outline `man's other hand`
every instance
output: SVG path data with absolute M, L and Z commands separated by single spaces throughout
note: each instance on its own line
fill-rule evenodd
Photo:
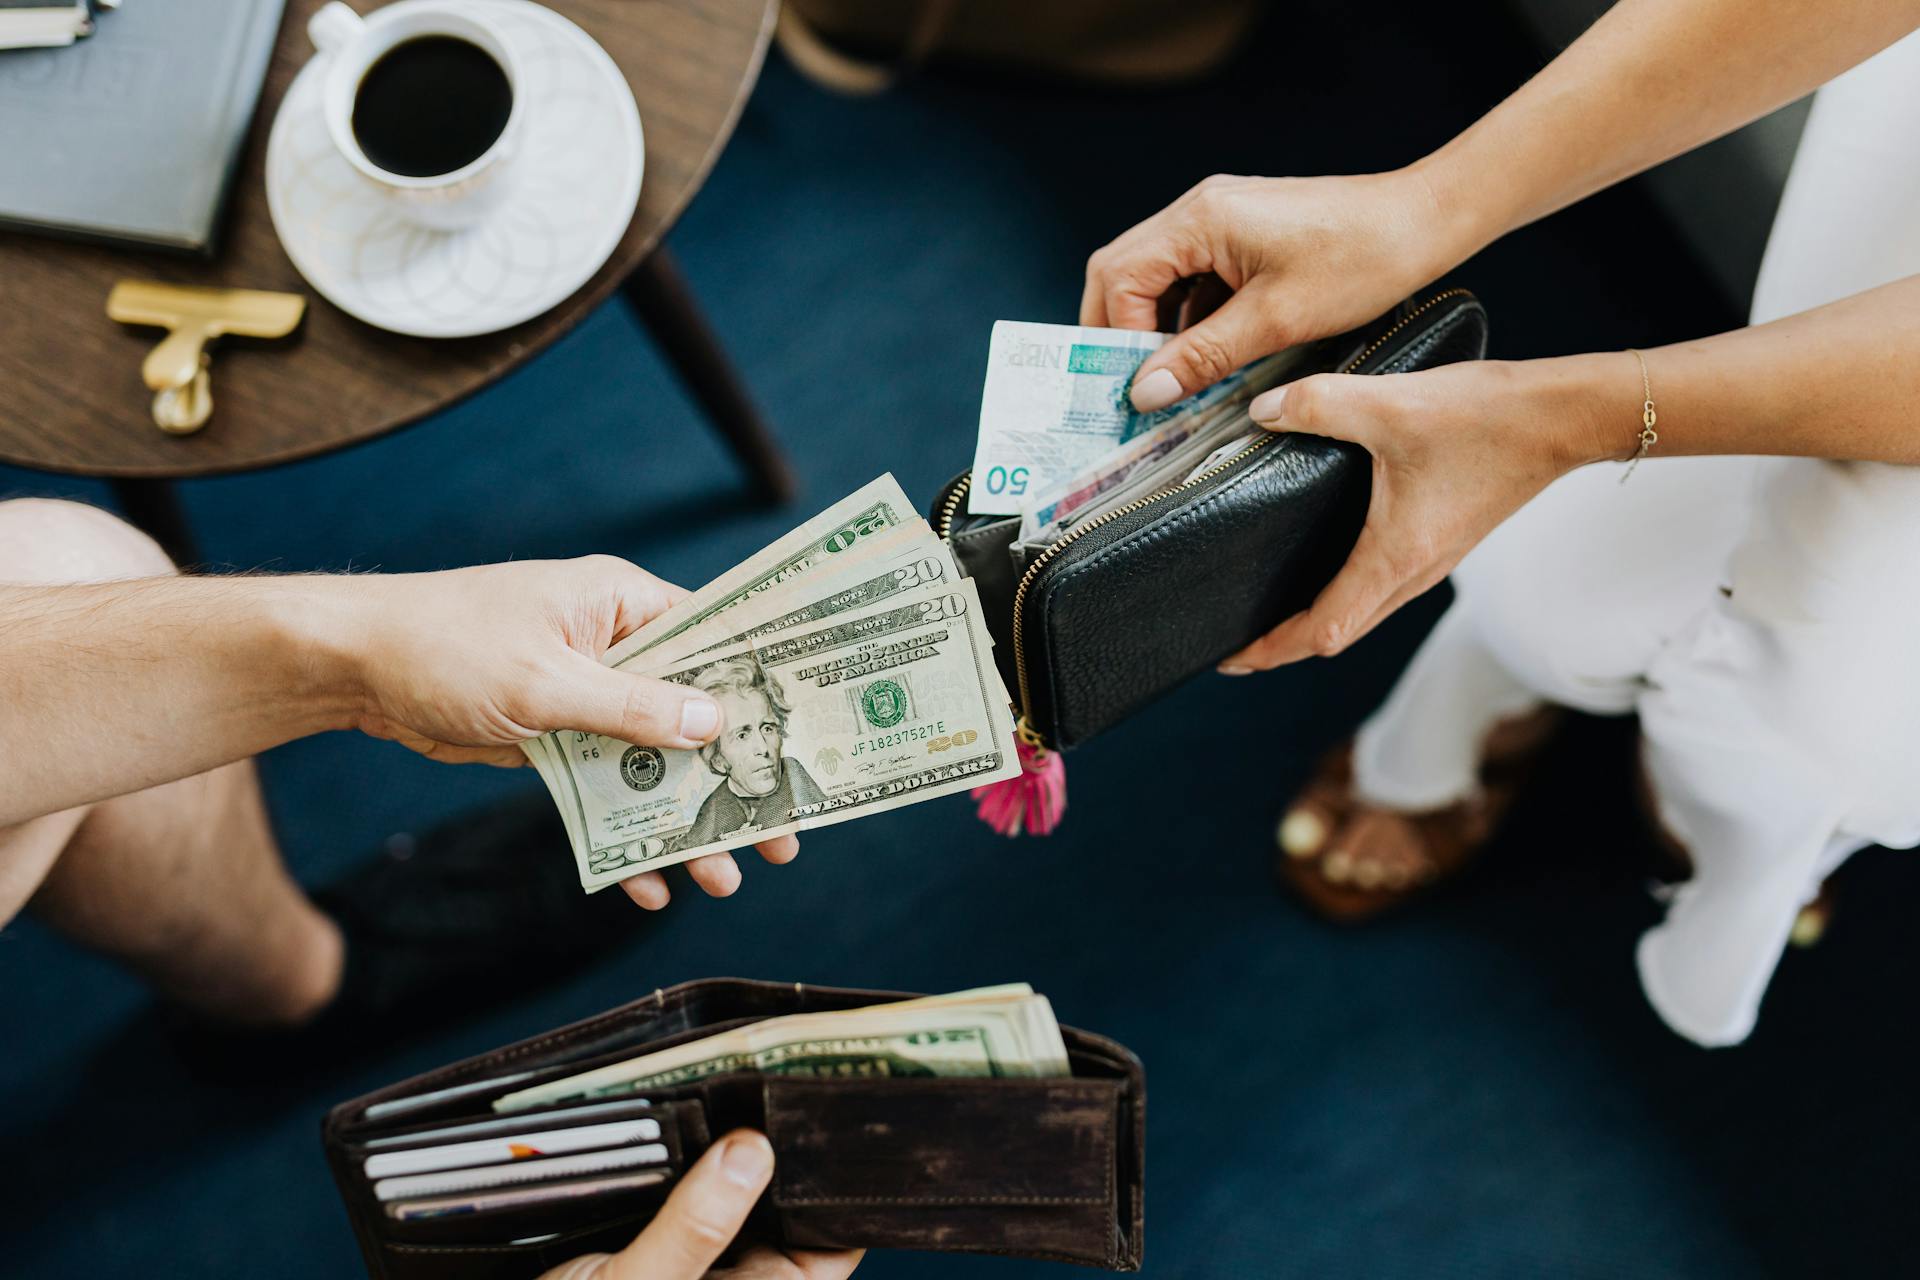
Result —
M 751 1250 L 741 1256 L 734 1266 L 714 1271 L 713 1264 L 734 1239 L 772 1175 L 774 1156 L 765 1136 L 741 1129 L 720 1140 L 685 1176 L 653 1220 L 626 1249 L 617 1254 L 584 1255 L 547 1272 L 540 1280 L 737 1280 L 843 1280 L 853 1272 L 863 1256 L 862 1251 L 822 1252 Z

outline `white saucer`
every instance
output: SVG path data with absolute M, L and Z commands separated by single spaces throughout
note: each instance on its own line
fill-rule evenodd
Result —
M 470 0 L 496 21 L 522 61 L 527 119 L 508 180 L 514 185 L 501 208 L 476 227 L 454 232 L 433 231 L 405 220 L 334 148 L 320 110 L 324 55 L 309 60 L 289 88 L 271 130 L 266 167 L 267 200 L 278 238 L 304 279 L 334 305 L 369 324 L 412 336 L 446 338 L 497 332 L 545 312 L 585 284 L 618 246 L 636 207 L 645 162 L 640 116 L 625 77 L 604 50 L 573 22 L 529 0 Z

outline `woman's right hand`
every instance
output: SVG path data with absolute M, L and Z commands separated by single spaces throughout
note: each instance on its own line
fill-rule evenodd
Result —
M 1163 296 L 1187 279 L 1215 275 L 1233 294 L 1214 311 L 1183 330 L 1144 361 L 1133 378 L 1133 403 L 1141 412 L 1162 408 L 1210 385 L 1251 361 L 1283 348 L 1343 331 L 1373 319 L 1471 252 L 1419 166 L 1381 174 L 1308 178 L 1210 177 L 1091 256 L 1080 316 L 1081 324 L 1141 330 L 1157 329 Z

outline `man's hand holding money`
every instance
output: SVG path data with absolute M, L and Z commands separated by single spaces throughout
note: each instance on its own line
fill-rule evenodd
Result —
M 686 593 L 619 557 L 593 556 L 561 562 L 519 562 L 432 574 L 327 579 L 342 588 L 315 613 L 320 630 L 315 667 L 345 671 L 344 687 L 354 690 L 353 724 L 372 736 L 394 740 L 435 760 L 515 765 L 527 762 L 519 742 L 561 728 L 603 733 L 637 745 L 697 749 L 721 732 L 726 716 L 715 698 L 694 689 L 602 665 L 601 655 L 684 598 Z M 729 853 L 717 852 L 691 861 L 688 872 L 706 893 L 724 897 L 740 886 L 741 874 Z M 655 871 L 620 882 L 637 904 L 656 910 L 670 899 L 666 881 Z M 797 839 L 787 834 L 756 845 L 768 862 L 786 863 L 798 853 Z

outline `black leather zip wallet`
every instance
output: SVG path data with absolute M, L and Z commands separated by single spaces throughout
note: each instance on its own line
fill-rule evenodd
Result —
M 490 1104 L 509 1092 L 766 1018 L 912 998 L 892 993 L 720 978 L 684 983 L 590 1019 L 397 1083 L 333 1108 L 322 1123 L 324 1148 L 370 1273 L 377 1280 L 523 1280 L 584 1252 L 620 1250 L 652 1218 L 682 1172 L 719 1137 L 739 1126 L 765 1131 L 777 1152 L 774 1179 L 750 1218 L 740 1241 L 807 1248 L 866 1247 L 989 1253 L 1058 1260 L 1121 1271 L 1139 1270 L 1142 1252 L 1145 1084 L 1139 1059 L 1112 1040 L 1062 1026 L 1071 1078 L 815 1077 L 730 1073 L 647 1093 L 648 1107 L 631 1112 L 658 1121 L 662 1178 L 651 1185 L 533 1206 L 397 1221 L 377 1197 L 363 1165 L 370 1152 L 405 1145 L 403 1135 L 496 1118 Z M 532 1130 L 556 1107 L 513 1112 Z
M 1018 545 L 1019 516 L 969 516 L 964 509 L 971 473 L 956 476 L 935 498 L 929 517 L 935 532 L 949 542 L 962 572 L 975 580 L 1006 684 L 1018 697 L 1023 735 L 1056 749 L 1072 748 L 1116 724 L 1195 674 L 1210 668 L 1308 605 L 1343 564 L 1363 525 L 1370 495 L 1371 459 L 1358 445 L 1302 433 L 1259 434 L 1246 448 L 1177 485 L 1086 521 L 1044 547 Z M 1313 344 L 1300 372 L 1401 373 L 1485 357 L 1488 328 L 1483 306 L 1465 289 L 1446 289 L 1402 305 L 1361 329 Z

